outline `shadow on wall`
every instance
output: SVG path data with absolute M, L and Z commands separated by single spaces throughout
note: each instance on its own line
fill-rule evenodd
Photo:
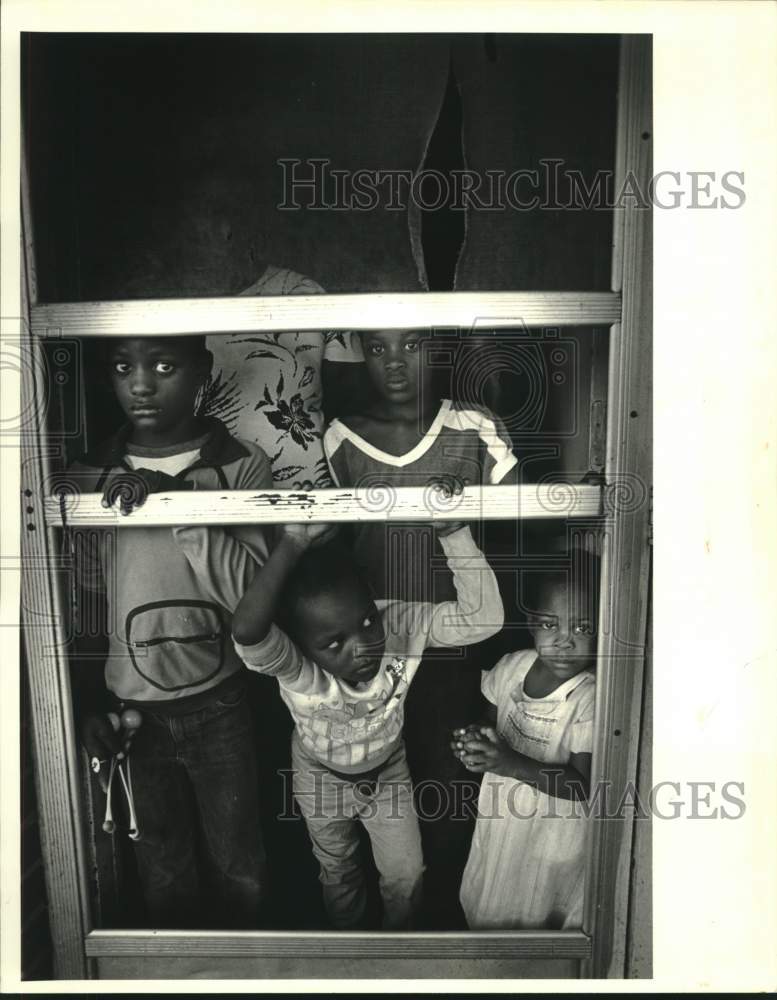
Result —
M 329 291 L 419 290 L 420 284 L 409 241 L 407 211 L 277 210 L 282 201 L 309 201 L 310 192 L 300 187 L 290 197 L 283 180 L 312 177 L 311 159 L 330 160 L 327 170 L 418 171 L 438 113 L 448 74 L 449 48 L 446 39 L 433 36 L 309 36 L 127 36 L 36 37 L 28 50 L 28 73 L 39 88 L 32 138 L 37 232 L 44 218 L 60 228 L 56 238 L 45 237 L 55 257 L 49 268 L 41 260 L 42 298 L 67 300 L 236 294 L 254 281 L 268 262 L 310 275 Z M 56 273 L 70 275 L 70 287 L 53 287 Z M 52 156 L 61 166 L 54 179 L 48 176 Z M 280 159 L 303 161 L 296 168 L 279 166 Z M 68 253 L 78 257 L 77 274 L 68 262 Z M 337 197 L 331 182 L 324 197 Z
M 309 275 L 330 292 L 420 290 L 427 270 L 433 289 L 453 288 L 451 269 L 467 236 L 456 271 L 456 289 L 606 289 L 609 279 L 610 211 L 551 209 L 463 210 L 453 190 L 445 197 L 452 170 L 471 169 L 484 181 L 478 197 L 486 197 L 486 171 L 541 170 L 542 160 L 561 160 L 560 171 L 580 170 L 587 184 L 614 159 L 616 36 L 350 35 L 27 35 L 23 79 L 30 116 L 28 125 L 41 299 L 50 301 L 235 294 L 254 282 L 268 262 Z M 368 211 L 351 208 L 279 210 L 279 203 L 310 204 L 311 190 L 290 183 L 313 177 L 311 160 L 328 161 L 324 201 L 338 203 L 332 170 L 418 173 L 435 170 L 444 176 L 441 207 L 423 214 L 423 264 L 417 230 L 411 238 L 407 187 L 392 208 L 391 180 L 378 183 L 379 203 Z M 427 205 L 439 185 L 433 180 L 419 190 Z M 532 192 L 524 182 L 515 192 L 528 201 Z

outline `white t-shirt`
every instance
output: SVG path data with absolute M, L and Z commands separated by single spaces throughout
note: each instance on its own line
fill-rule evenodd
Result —
M 208 435 L 204 435 L 200 439 L 163 448 L 153 448 L 145 447 L 128 442 L 126 450 L 125 460 L 132 469 L 144 469 L 161 472 L 171 476 L 175 476 L 182 471 L 190 467 L 199 458 L 201 448 L 207 439 Z

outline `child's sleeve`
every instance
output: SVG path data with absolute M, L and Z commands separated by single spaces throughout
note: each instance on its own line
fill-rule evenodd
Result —
M 74 581 L 78 589 L 92 593 L 105 593 L 106 589 L 100 556 L 100 548 L 104 541 L 104 533 L 98 533 L 93 529 L 70 529 L 70 548 Z
M 567 727 L 561 739 L 561 745 L 571 754 L 593 753 L 593 731 L 595 708 L 595 684 L 586 684 L 580 703 L 572 721 Z
M 490 669 L 481 672 L 481 691 L 483 695 L 491 704 L 498 706 L 503 698 L 502 688 L 505 675 L 509 669 L 510 661 L 514 658 L 514 654 L 507 653 Z
M 289 685 L 297 681 L 303 670 L 305 660 L 301 652 L 287 634 L 273 624 L 266 637 L 258 643 L 246 647 L 233 640 L 236 651 L 247 667 L 256 672 L 276 677 L 282 684 Z
M 439 539 L 452 573 L 457 596 L 457 600 L 434 604 L 425 602 L 409 603 L 402 606 L 402 615 L 406 620 L 400 627 L 409 633 L 422 634 L 425 640 L 424 646 L 448 647 L 469 645 L 485 640 L 498 632 L 504 624 L 504 611 L 495 576 L 485 557 L 475 543 L 467 526 Z
M 244 442 L 245 446 L 250 448 L 249 458 L 243 463 L 236 477 L 232 488 L 236 490 L 264 490 L 273 488 L 273 477 L 270 461 L 264 450 L 257 445 L 248 445 Z M 252 577 L 257 565 L 263 565 L 268 556 L 273 529 L 269 526 L 242 524 L 225 529 L 228 535 L 236 539 L 252 558 L 255 565 L 249 569 Z
M 180 526 L 172 528 L 173 537 L 185 556 L 195 575 L 204 595 L 227 610 L 230 614 L 234 611 L 258 568 L 266 559 L 267 552 L 261 536 L 257 535 L 246 545 L 241 538 L 233 536 L 227 528 L 198 526 Z
M 248 523 L 227 528 L 215 526 L 179 526 L 172 528 L 173 537 L 185 555 L 202 589 L 213 600 L 231 613 L 235 609 L 259 566 L 263 565 L 269 555 L 270 528 Z M 260 448 L 253 446 L 248 457 L 235 478 L 232 488 L 238 490 L 272 488 L 272 475 L 269 460 Z
M 323 437 L 323 447 L 333 482 L 337 486 L 351 485 L 349 472 L 345 455 L 345 450 L 343 446 L 344 438 L 340 421 L 336 419 L 330 423 Z
M 106 531 L 91 528 L 65 528 L 71 559 L 73 581 L 77 589 L 95 593 L 105 593 L 106 587 L 103 575 L 101 556 L 101 547 L 106 544 Z M 94 491 L 95 473 L 76 460 L 62 477 L 82 494 Z
M 503 420 L 485 408 L 467 411 L 467 418 L 476 424 L 481 448 L 482 483 L 490 485 L 499 485 L 512 473 L 511 479 L 516 478 L 518 461 L 513 451 L 512 441 Z

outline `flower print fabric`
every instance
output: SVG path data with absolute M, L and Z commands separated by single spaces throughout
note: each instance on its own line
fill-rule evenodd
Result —
M 329 487 L 332 483 L 322 446 L 323 425 L 321 368 L 324 360 L 351 363 L 363 361 L 358 335 L 340 331 L 291 331 L 278 333 L 239 333 L 208 337 L 208 346 L 214 356 L 213 371 L 201 398 L 200 413 L 220 418 L 234 435 L 259 445 L 270 458 L 274 483 L 283 488 L 306 490 Z M 312 280 L 288 269 L 269 266 L 259 279 L 240 294 L 269 296 L 322 294 L 324 290 Z

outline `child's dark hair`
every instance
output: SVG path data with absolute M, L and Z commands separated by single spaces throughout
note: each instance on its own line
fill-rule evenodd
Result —
M 284 587 L 277 615 L 279 624 L 289 634 L 295 634 L 296 614 L 300 602 L 344 585 L 366 586 L 353 559 L 352 551 L 340 539 L 336 538 L 324 544 L 310 547 L 300 558 Z
M 523 610 L 528 613 L 542 610 L 541 605 L 543 598 L 550 588 L 561 585 L 568 588 L 576 589 L 585 595 L 588 613 L 595 623 L 598 619 L 600 580 L 600 560 L 598 555 L 581 546 L 575 545 L 566 554 L 566 558 L 560 563 L 544 570 L 528 570 L 521 574 L 521 594 Z

